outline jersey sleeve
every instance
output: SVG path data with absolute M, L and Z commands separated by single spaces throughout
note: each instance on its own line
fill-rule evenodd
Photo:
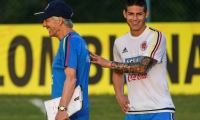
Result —
M 63 55 L 62 64 L 63 68 L 67 67 L 71 67 L 72 68 L 77 69 L 78 54 L 78 50 L 77 52 L 78 48 L 77 50 L 76 47 L 77 46 L 79 45 L 76 45 L 74 38 L 73 39 L 73 34 L 72 34 L 64 40 L 63 45 Z
M 122 57 L 121 59 L 120 54 L 117 47 L 116 43 L 115 41 L 113 48 L 114 61 L 119 62 L 123 62 Z
M 165 36 L 162 32 L 156 31 L 154 31 L 153 34 L 154 34 L 153 37 L 152 37 L 148 40 L 148 44 L 146 45 L 148 45 L 147 49 L 148 49 L 145 55 L 146 56 L 150 57 L 158 61 L 159 64 L 164 56 L 165 56 L 166 52 L 166 40 Z

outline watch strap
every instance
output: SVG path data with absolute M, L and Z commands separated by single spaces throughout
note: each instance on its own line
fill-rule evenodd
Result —
M 66 111 L 67 109 L 67 107 L 62 106 L 58 106 L 58 110 L 62 111 Z

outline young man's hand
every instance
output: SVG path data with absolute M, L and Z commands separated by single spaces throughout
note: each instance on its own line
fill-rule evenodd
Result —
M 116 98 L 118 102 L 118 104 L 119 104 L 121 108 L 124 113 L 128 112 L 130 109 L 129 105 L 130 103 L 127 97 L 123 95 L 119 95 L 121 96 L 116 96 Z
M 112 62 L 108 60 L 107 60 L 100 56 L 94 53 L 90 52 L 91 62 L 91 63 L 98 64 L 103 67 L 111 68 L 111 64 Z

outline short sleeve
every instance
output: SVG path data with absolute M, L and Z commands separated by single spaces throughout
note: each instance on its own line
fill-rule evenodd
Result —
M 120 54 L 117 48 L 117 46 L 115 42 L 113 48 L 114 61 L 119 62 L 123 62 L 122 57 L 121 59 Z
M 165 36 L 162 32 L 156 31 L 154 31 L 154 33 L 153 37 L 150 38 L 150 40 L 148 40 L 148 46 L 147 50 L 148 48 L 146 55 L 144 56 L 147 56 L 157 60 L 158 62 L 162 62 L 161 61 L 163 57 L 166 53 L 166 40 Z
M 62 63 L 64 68 L 68 66 L 72 68 L 77 69 L 77 65 L 78 57 L 77 59 L 78 55 L 78 52 L 76 48 L 77 45 L 76 44 L 74 40 L 73 39 L 73 33 L 68 37 L 67 37 L 63 43 L 63 52 L 64 50 L 63 55 L 64 53 L 63 58 L 63 59 Z

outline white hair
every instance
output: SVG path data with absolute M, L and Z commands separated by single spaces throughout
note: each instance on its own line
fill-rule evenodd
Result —
M 67 26 L 71 28 L 73 28 L 73 21 L 72 23 L 71 19 L 69 19 L 61 18 L 63 19 L 63 23 Z M 56 16 L 52 16 L 52 19 L 54 20 L 58 20 L 60 19 Z

